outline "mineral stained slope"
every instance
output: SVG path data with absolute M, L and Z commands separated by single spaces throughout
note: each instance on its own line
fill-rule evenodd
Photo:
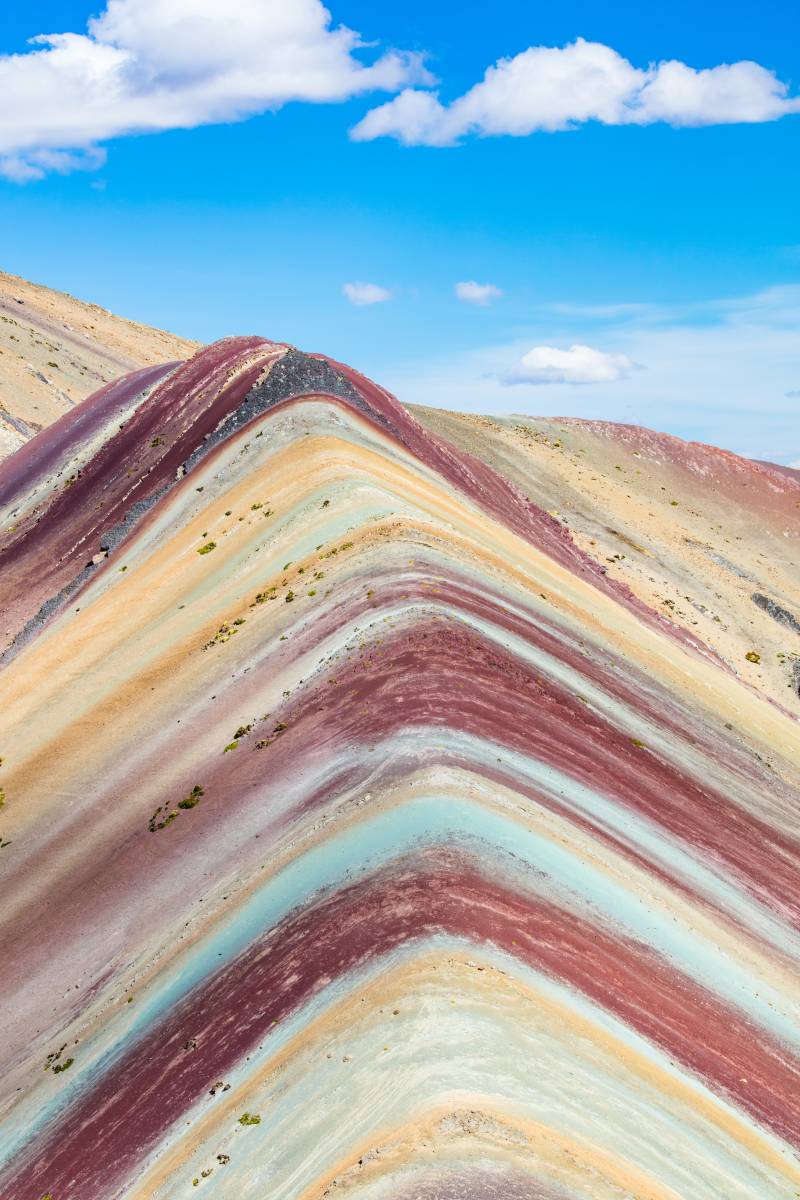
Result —
M 199 344 L 117 316 L 98 306 L 0 271 L 0 460 L 10 454 L 105 383 L 142 366 L 189 358 Z
M 734 490 L 742 468 L 697 450 L 695 469 L 669 444 L 598 428 L 415 415 L 349 367 L 258 338 L 234 338 L 204 349 L 183 365 L 145 368 L 99 391 L 0 467 L 2 649 L 0 919 L 4 984 L 0 998 L 0 1194 L 4 1200 L 146 1200 L 201 1196 L 285 1200 L 346 1196 L 367 1200 L 695 1200 L 787 1198 L 800 1194 L 800 731 L 792 659 L 792 559 L 758 569 L 756 548 L 704 546 L 734 568 L 721 607 L 751 573 L 746 612 L 716 638 L 647 592 L 685 586 L 690 558 L 678 548 L 713 521 L 757 522 L 765 545 L 796 545 L 798 482 L 751 463 L 746 500 Z M 590 488 L 559 464 L 592 441 L 628 473 L 626 522 L 604 527 Z M 677 533 L 654 503 L 656 475 L 692 509 Z M 749 673 L 779 651 L 749 649 L 754 633 L 775 628 L 785 662 Z M 546 512 L 536 487 L 573 488 L 570 511 Z M 633 463 L 645 463 L 655 517 L 643 534 L 645 490 Z M 634 563 L 601 549 L 636 542 Z M 718 577 L 699 575 L 695 599 Z

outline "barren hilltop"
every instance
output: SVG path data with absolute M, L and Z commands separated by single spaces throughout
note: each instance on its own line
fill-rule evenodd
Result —
M 0 460 L 8 455 L 102 385 L 138 367 L 189 357 L 200 344 L 115 315 L 97 305 L 84 302 L 69 295 L 0 271 Z

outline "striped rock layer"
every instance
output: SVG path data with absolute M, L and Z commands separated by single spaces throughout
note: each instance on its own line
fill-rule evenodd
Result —
M 256 337 L 209 346 L 184 365 L 146 368 L 107 386 L 14 454 L 1 469 L 0 926 L 4 983 L 0 995 L 0 1196 L 5 1200 L 164 1200 L 184 1197 L 393 1200 L 787 1200 L 800 1194 L 800 728 L 792 711 L 739 675 L 720 653 L 609 573 L 507 475 L 424 426 L 387 393 L 348 368 Z M 797 483 L 786 477 L 780 521 L 790 521 Z

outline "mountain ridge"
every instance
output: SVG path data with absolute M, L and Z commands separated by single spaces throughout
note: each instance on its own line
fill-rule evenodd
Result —
M 1 998 L 0 1160 L 10 1200 L 165 1200 L 204 1188 L 216 1197 L 517 1197 L 571 1200 L 588 1195 L 715 1200 L 735 1185 L 748 1200 L 797 1190 L 800 955 L 800 726 L 793 674 L 795 630 L 773 616 L 796 596 L 799 485 L 792 478 L 693 447 L 688 465 L 678 442 L 553 419 L 475 418 L 433 409 L 412 411 L 349 366 L 261 338 L 243 336 L 112 382 L 0 465 L 0 582 L 6 703 L 0 716 L 0 937 L 8 983 Z

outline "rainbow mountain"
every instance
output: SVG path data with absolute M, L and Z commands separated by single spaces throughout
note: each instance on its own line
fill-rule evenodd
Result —
M 0 464 L 0 800 L 1 963 L 0 1195 L 7 1200 L 177 1200 L 181 1197 L 388 1200 L 781 1200 L 800 1195 L 800 588 L 800 480 L 792 473 L 640 429 L 566 420 L 481 419 L 404 406 L 352 368 L 253 336 L 220 341 L 183 362 L 144 367 L 106 385 Z

